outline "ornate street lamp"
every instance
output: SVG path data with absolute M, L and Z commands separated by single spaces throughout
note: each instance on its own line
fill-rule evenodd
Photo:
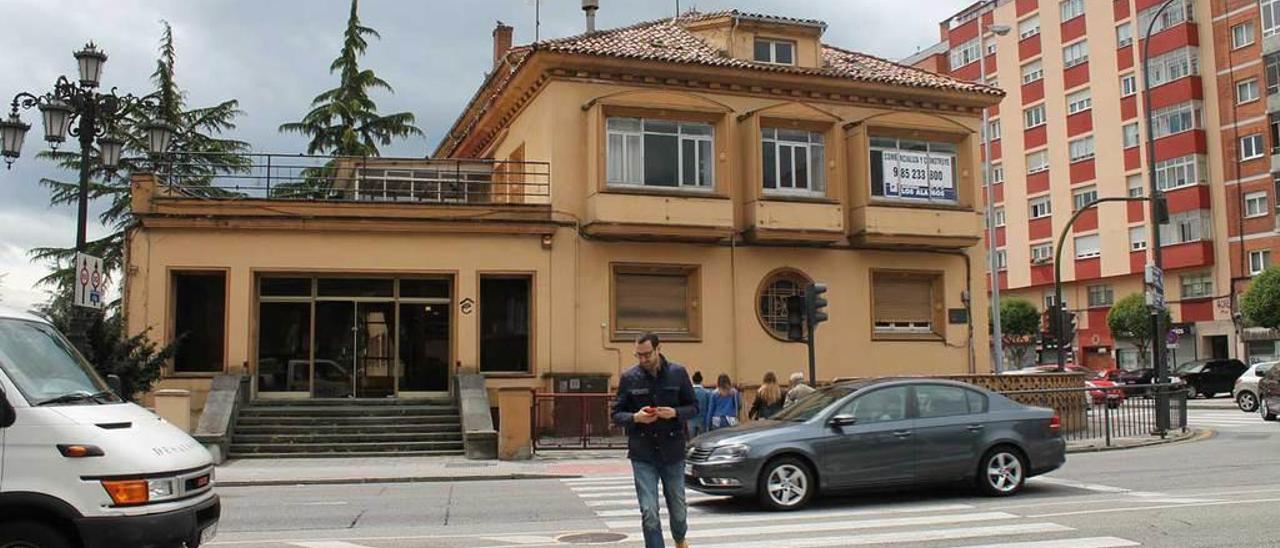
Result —
M 14 161 L 19 157 L 26 133 L 32 126 L 23 122 L 15 112 L 4 120 L 0 120 L 0 156 L 3 156 L 7 166 L 11 166 Z
M 97 50 L 94 44 L 90 42 L 81 50 L 73 53 L 78 63 L 80 81 L 80 85 L 85 88 L 97 88 L 100 82 L 102 70 L 108 56 L 103 52 Z
M 147 132 L 148 138 L 149 151 L 154 155 L 162 154 L 166 152 L 173 138 L 177 132 L 177 128 L 167 122 L 160 120 L 154 120 L 144 125 L 143 129 Z

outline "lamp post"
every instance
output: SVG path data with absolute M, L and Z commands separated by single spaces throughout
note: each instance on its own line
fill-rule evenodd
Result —
M 993 346 L 993 365 L 995 374 L 1003 371 L 1003 347 L 1000 308 L 1000 294 L 997 258 L 997 247 L 995 239 L 995 203 L 991 168 L 989 115 L 987 108 L 983 108 L 982 113 L 983 181 L 985 186 L 988 252 L 988 262 L 991 284 L 990 297 Z M 978 17 L 979 33 L 979 59 L 981 84 L 986 84 L 985 60 L 986 56 L 986 30 L 1000 37 L 1006 35 L 1011 31 L 1011 27 L 1007 25 L 994 24 L 983 30 L 983 13 Z
M 76 248 L 77 253 L 84 253 L 86 245 L 89 178 L 92 170 L 91 155 L 96 141 L 102 166 L 111 171 L 117 169 L 126 141 L 116 133 L 116 124 L 138 105 L 157 106 L 158 100 L 155 94 L 137 98 L 132 95 L 118 96 L 114 88 L 109 92 L 98 92 L 107 55 L 91 42 L 74 54 L 78 67 L 79 77 L 76 83 L 60 75 L 51 91 L 40 94 L 21 92 L 12 99 L 10 116 L 0 121 L 0 153 L 9 168 L 20 155 L 25 135 L 31 126 L 20 119 L 19 111 L 36 107 L 41 113 L 45 141 L 55 150 L 70 135 L 78 138 L 80 149 Z M 162 122 L 153 122 L 147 126 L 150 152 L 156 154 L 164 152 L 175 132 L 174 127 Z M 69 338 L 86 356 L 88 348 L 85 321 L 78 308 L 73 306 Z

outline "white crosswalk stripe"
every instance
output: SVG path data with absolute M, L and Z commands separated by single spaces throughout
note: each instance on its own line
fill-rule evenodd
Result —
M 1246 413 L 1237 409 L 1189 409 L 1187 418 L 1188 426 L 1195 428 L 1209 428 L 1221 430 L 1240 430 L 1273 431 L 1280 432 L 1280 428 L 1272 428 L 1275 424 L 1264 421 L 1258 413 Z

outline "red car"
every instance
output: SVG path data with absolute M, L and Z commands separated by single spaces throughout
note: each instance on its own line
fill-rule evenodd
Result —
M 1110 408 L 1114 409 L 1119 407 L 1126 398 L 1124 391 L 1118 384 L 1104 377 L 1089 379 L 1085 381 L 1085 386 L 1092 389 L 1087 392 L 1090 401 L 1094 405 L 1101 405 L 1105 404 Z

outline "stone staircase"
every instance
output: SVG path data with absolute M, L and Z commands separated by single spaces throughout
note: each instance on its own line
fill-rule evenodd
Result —
M 463 455 L 463 439 L 459 409 L 451 398 L 425 400 L 417 399 L 256 401 L 241 407 L 235 425 L 229 456 L 235 458 L 368 457 L 444 455 Z

